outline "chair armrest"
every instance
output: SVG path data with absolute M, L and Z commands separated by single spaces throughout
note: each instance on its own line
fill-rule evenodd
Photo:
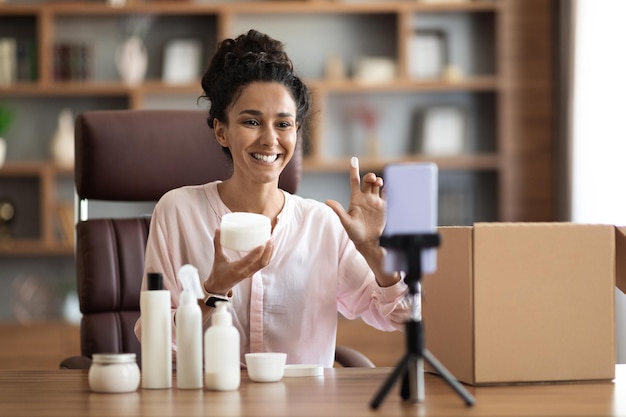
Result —
M 344 367 L 361 367 L 374 368 L 375 364 L 366 356 L 362 353 L 353 348 L 346 346 L 336 346 L 335 357 L 336 362 Z

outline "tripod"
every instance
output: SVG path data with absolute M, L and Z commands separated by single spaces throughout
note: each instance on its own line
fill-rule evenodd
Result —
M 439 233 L 427 234 L 383 236 L 380 240 L 381 246 L 402 250 L 405 254 L 408 264 L 408 271 L 404 279 L 408 286 L 408 294 L 411 310 L 410 316 L 406 323 L 406 354 L 399 362 L 394 370 L 385 382 L 370 404 L 372 409 L 377 409 L 398 378 L 403 377 L 401 392 L 401 397 L 405 400 L 410 400 L 414 402 L 421 402 L 425 400 L 424 381 L 424 358 L 463 399 L 468 406 L 474 405 L 475 399 L 435 357 L 424 347 L 422 323 L 419 316 L 420 284 L 422 273 L 421 255 L 423 250 L 439 246 L 440 240 Z

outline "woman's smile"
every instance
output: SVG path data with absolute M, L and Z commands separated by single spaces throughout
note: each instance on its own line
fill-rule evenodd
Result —
M 266 163 L 272 163 L 276 161 L 280 155 L 276 154 L 268 154 L 256 153 L 252 153 L 251 155 L 255 160 L 260 161 Z

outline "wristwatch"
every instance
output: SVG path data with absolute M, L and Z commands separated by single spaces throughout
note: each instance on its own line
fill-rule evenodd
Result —
M 208 293 L 208 294 L 204 301 L 206 306 L 212 307 L 215 308 L 217 302 L 229 302 L 232 296 L 232 290 L 230 290 L 227 295 L 219 294 Z

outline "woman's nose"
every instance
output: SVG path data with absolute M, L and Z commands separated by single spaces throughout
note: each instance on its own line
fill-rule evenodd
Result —
M 273 127 L 274 126 L 265 126 L 262 130 L 261 136 L 260 140 L 262 144 L 268 146 L 272 146 L 276 144 L 278 140 L 277 132 L 276 131 Z

